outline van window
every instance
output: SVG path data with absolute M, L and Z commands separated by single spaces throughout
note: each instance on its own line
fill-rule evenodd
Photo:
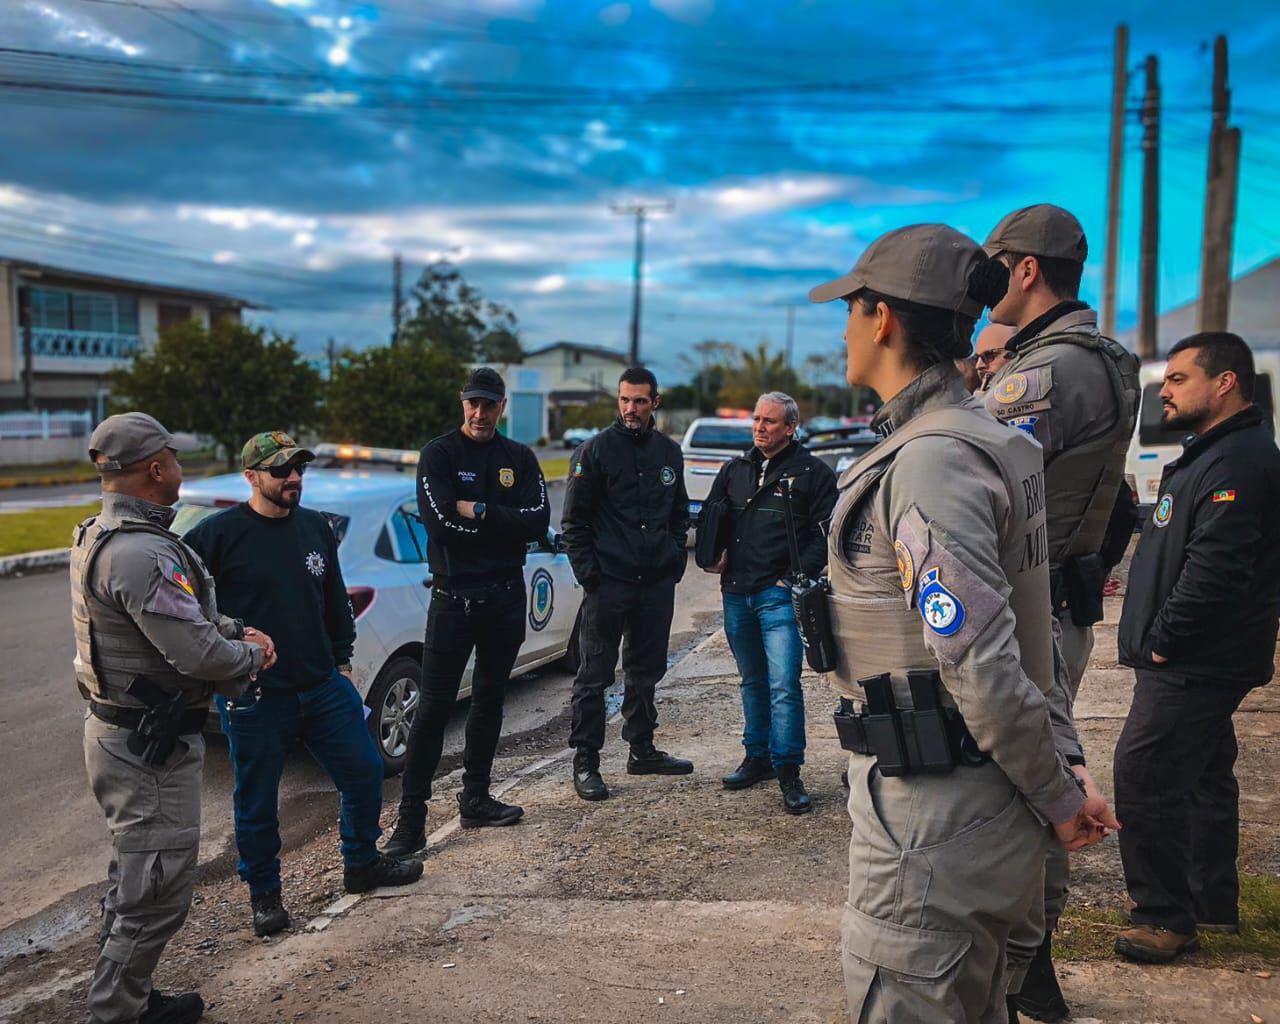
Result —
M 702 449 L 719 449 L 737 451 L 745 451 L 753 447 L 753 429 L 751 421 L 745 421 L 740 424 L 701 424 L 694 431 L 688 447 Z
M 1162 382 L 1154 382 L 1145 386 L 1142 395 L 1139 422 L 1139 441 L 1145 447 L 1168 445 L 1179 446 L 1186 435 L 1185 430 L 1164 428 L 1161 421 L 1162 409 L 1159 393 L 1163 386 Z M 1274 402 L 1270 377 L 1268 373 L 1257 373 L 1255 380 L 1254 401 L 1268 424 L 1274 423 Z

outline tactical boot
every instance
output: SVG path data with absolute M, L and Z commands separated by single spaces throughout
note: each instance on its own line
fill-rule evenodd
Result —
M 250 895 L 253 914 L 253 929 L 258 938 L 275 934 L 289 927 L 291 918 L 283 905 L 280 890 Z
M 627 773 L 633 775 L 657 774 L 662 775 L 683 775 L 692 773 L 694 764 L 690 761 L 674 757 L 656 748 L 651 740 L 646 742 L 632 744 L 627 764 Z
M 1119 933 L 1115 943 L 1115 951 L 1126 958 L 1147 963 L 1167 963 L 1184 953 L 1195 952 L 1199 947 L 1198 935 L 1180 933 L 1164 928 L 1147 925 L 1137 925 Z
M 759 782 L 776 778 L 776 774 L 770 759 L 746 756 L 735 771 L 721 779 L 725 789 L 734 790 L 739 790 L 751 787 Z
M 383 846 L 383 854 L 393 858 L 402 860 L 425 854 L 426 844 L 425 824 L 427 815 L 424 807 L 407 808 L 402 805 L 393 834 Z
M 521 807 L 504 803 L 493 798 L 488 793 L 476 794 L 459 793 L 457 797 L 462 828 L 497 827 L 513 825 L 520 821 L 524 813 Z
M 1020 992 L 1014 996 L 1015 1004 L 1022 1014 L 1042 1022 L 1059 1022 L 1067 1019 L 1070 1011 L 1061 991 L 1052 959 L 1051 945 L 1052 933 L 1046 935 L 1031 961 Z
M 608 798 L 609 792 L 599 772 L 599 752 L 587 747 L 578 747 L 573 760 L 573 782 L 575 791 L 580 798 L 589 801 L 598 801 Z
M 778 767 L 777 772 L 780 788 L 782 792 L 784 808 L 788 813 L 796 815 L 806 813 L 812 810 L 812 802 L 800 778 L 800 765 L 784 765 Z
M 369 864 L 356 867 L 347 867 L 344 871 L 344 887 L 347 893 L 355 894 L 364 893 L 380 887 L 390 887 L 406 885 L 416 881 L 423 875 L 423 863 L 418 859 L 400 860 L 379 853 L 376 860 Z
M 139 1024 L 194 1024 L 203 1016 L 204 1004 L 200 995 L 195 992 L 182 993 L 174 996 L 166 996 L 153 988 L 150 992 L 146 1008 L 138 1019 Z

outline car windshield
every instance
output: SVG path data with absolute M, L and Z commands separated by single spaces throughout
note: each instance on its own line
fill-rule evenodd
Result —
M 752 425 L 748 420 L 741 423 L 725 424 L 703 424 L 696 427 L 689 443 L 691 448 L 720 449 L 743 451 L 753 447 Z

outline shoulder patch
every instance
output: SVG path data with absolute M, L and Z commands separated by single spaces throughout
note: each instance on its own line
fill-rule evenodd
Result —
M 193 586 L 183 570 L 169 552 L 157 552 L 155 565 L 148 594 L 141 610 L 145 612 L 188 621 L 202 621 L 205 616 L 195 595 Z
M 1020 372 L 1008 375 L 995 386 L 993 393 L 996 401 L 1004 405 L 1013 404 L 1022 398 L 1027 392 L 1028 382 L 1026 375 Z
M 1217 503 L 1232 502 L 1236 501 L 1236 491 L 1233 489 L 1221 489 L 1213 492 L 1212 497 L 1212 503 L 1217 504 Z
M 929 527 L 929 544 L 927 562 L 917 564 L 918 573 L 916 607 L 921 617 L 926 643 L 943 663 L 953 665 L 961 661 L 974 642 L 987 628 L 1006 604 L 1006 599 L 972 570 L 951 549 L 955 544 L 932 523 Z
M 928 526 L 917 508 L 913 505 L 900 519 L 895 532 L 894 549 L 900 583 L 908 606 L 914 603 L 918 567 L 924 564 L 929 552 L 929 535 Z

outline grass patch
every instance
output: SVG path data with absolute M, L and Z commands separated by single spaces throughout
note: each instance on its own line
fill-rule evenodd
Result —
M 5 556 L 70 546 L 72 530 L 81 521 L 99 510 L 100 502 L 89 505 L 40 509 L 11 513 L 0 513 L 0 556 Z
M 544 458 L 540 462 L 544 478 L 549 481 L 554 480 L 563 480 L 568 477 L 570 459 L 567 455 L 562 457 Z
M 1178 962 L 1226 967 L 1255 967 L 1280 963 L 1280 876 L 1241 875 L 1241 927 L 1238 935 L 1201 933 L 1201 950 L 1193 955 L 1182 958 Z M 1115 934 L 1127 925 L 1127 916 L 1120 911 L 1075 907 L 1069 903 L 1054 938 L 1054 957 L 1063 961 L 1109 959 L 1115 955 L 1113 950 Z
M 98 472 L 86 459 L 64 462 L 0 467 L 0 490 L 17 487 L 38 486 L 57 486 L 98 480 Z M 213 451 L 205 449 L 179 454 L 187 474 L 194 477 L 212 475 L 208 470 L 223 471 L 224 463 L 215 459 Z

